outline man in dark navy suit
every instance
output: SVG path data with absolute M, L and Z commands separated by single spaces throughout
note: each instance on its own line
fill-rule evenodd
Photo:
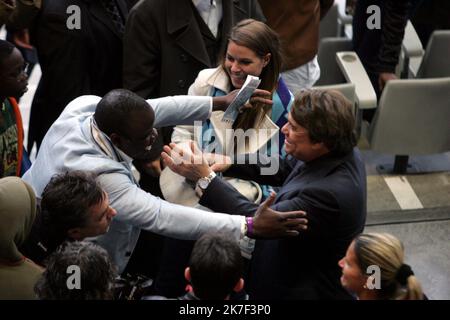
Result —
M 257 205 L 250 202 L 225 181 L 216 177 L 213 171 L 221 171 L 227 175 L 280 187 L 273 204 L 272 208 L 280 211 L 303 210 L 307 213 L 308 228 L 297 237 L 292 239 L 266 240 L 257 240 L 251 262 L 247 289 L 251 299 L 346 299 L 351 297 L 340 285 L 340 274 L 338 262 L 355 236 L 363 231 L 366 215 L 366 177 L 365 168 L 359 152 L 355 147 L 354 120 L 351 103 L 338 92 L 313 90 L 299 93 L 289 114 L 288 122 L 281 130 L 286 135 L 285 148 L 288 155 L 285 159 L 280 159 L 278 172 L 273 175 L 265 175 L 261 164 L 249 165 L 215 164 L 210 168 L 206 160 L 201 164 L 193 164 L 186 158 L 177 156 L 175 145 L 165 146 L 164 160 L 172 170 L 196 182 L 201 204 L 215 211 L 251 216 Z M 190 151 L 195 151 L 193 143 Z M 198 159 L 198 155 L 194 155 L 193 160 Z

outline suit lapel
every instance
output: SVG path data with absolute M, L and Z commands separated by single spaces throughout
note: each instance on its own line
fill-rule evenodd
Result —
M 229 33 L 228 30 L 231 31 L 233 24 L 234 19 L 233 14 L 234 0 L 232 5 L 230 1 L 222 1 L 222 22 L 221 20 L 222 25 L 221 32 L 222 32 L 221 43 L 220 48 L 224 50 L 226 45 L 227 45 Z
M 330 155 L 324 157 L 316 160 L 312 163 L 308 164 L 304 164 L 300 162 L 296 165 L 291 173 L 286 180 L 282 188 L 278 194 L 276 201 L 283 200 L 286 193 L 289 193 L 294 190 L 297 192 L 303 189 L 305 186 L 314 181 L 316 181 L 326 176 L 337 167 L 342 163 L 352 156 L 353 152 L 349 152 L 351 153 L 342 157 L 334 157 Z
M 118 8 L 120 13 L 124 18 L 125 23 L 126 22 L 128 14 L 128 8 L 126 2 L 122 0 L 118 0 L 117 3 Z
M 224 51 L 228 41 L 229 32 L 230 34 L 232 27 L 242 20 L 248 18 L 248 13 L 240 7 L 240 0 L 234 0 L 232 1 L 222 1 L 223 16 L 222 21 L 222 32 L 221 43 L 219 53 Z
M 229 18 L 226 20 L 224 20 L 224 23 L 228 23 L 223 25 L 227 27 L 229 28 L 224 30 L 231 30 L 232 27 L 238 22 L 249 17 L 249 13 L 241 7 L 240 1 L 238 0 L 234 0 L 232 1 L 223 1 L 223 16 Z M 226 12 L 227 14 L 224 13 Z
M 184 50 L 194 58 L 202 63 L 206 66 L 211 68 L 211 63 L 207 51 L 203 42 L 203 38 L 192 11 L 193 9 L 190 4 L 191 0 L 166 0 L 167 10 L 167 29 L 169 34 L 175 35 L 177 44 Z

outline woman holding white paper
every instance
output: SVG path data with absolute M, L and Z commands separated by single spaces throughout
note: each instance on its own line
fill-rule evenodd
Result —
M 251 19 L 247 19 L 240 22 L 232 29 L 227 46 L 223 52 L 220 65 L 216 68 L 202 70 L 193 84 L 189 88 L 188 95 L 206 95 L 215 96 L 224 95 L 235 89 L 241 89 L 248 75 L 259 77 L 261 81 L 259 88 L 272 92 L 273 105 L 254 105 L 253 108 L 244 109 L 233 124 L 227 124 L 221 121 L 223 112 L 214 113 L 210 120 L 203 124 L 202 137 L 195 137 L 202 149 L 227 154 L 253 153 L 261 150 L 262 147 L 267 147 L 268 153 L 275 151 L 281 154 L 283 149 L 284 136 L 278 129 L 286 123 L 289 110 L 293 100 L 293 96 L 280 76 L 282 61 L 280 50 L 280 42 L 276 33 L 264 23 Z M 225 129 L 241 129 L 246 130 L 252 128 L 261 131 L 261 129 L 268 129 L 266 139 L 250 139 L 254 146 L 249 146 L 248 141 L 244 146 L 228 145 L 232 142 L 225 138 Z M 172 141 L 177 143 L 194 139 L 194 126 L 177 126 L 172 136 Z M 218 148 L 211 150 L 212 135 L 219 140 Z M 278 139 L 274 138 L 270 139 L 274 130 L 279 134 Z M 266 135 L 256 134 L 260 138 Z M 270 138 L 269 146 L 266 144 Z

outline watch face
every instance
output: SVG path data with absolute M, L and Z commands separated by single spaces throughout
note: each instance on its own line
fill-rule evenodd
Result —
M 206 181 L 208 180 L 201 178 L 203 179 L 199 179 L 198 183 L 200 188 L 205 189 L 208 187 L 209 181 Z

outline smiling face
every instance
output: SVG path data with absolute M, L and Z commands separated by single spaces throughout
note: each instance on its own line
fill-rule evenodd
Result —
M 359 296 L 364 289 L 364 287 L 367 281 L 367 277 L 363 274 L 361 269 L 359 266 L 354 247 L 354 243 L 353 241 L 347 250 L 345 257 L 340 260 L 338 264 L 342 269 L 342 275 L 340 279 L 341 285 L 349 291 Z
M 0 63 L 0 96 L 5 97 L 13 97 L 18 98 L 22 96 L 27 90 L 28 78 L 25 72 L 26 66 L 25 62 L 19 50 L 14 48 L 11 54 Z
M 308 132 L 305 128 L 299 125 L 293 118 L 291 112 L 290 112 L 288 116 L 288 122 L 280 129 L 285 136 L 284 146 L 286 153 L 291 155 L 300 160 L 306 162 L 313 160 L 318 157 L 328 152 L 327 148 L 325 147 L 323 143 L 315 143 L 311 142 Z
M 264 67 L 270 62 L 270 52 L 261 58 L 262 57 L 257 56 L 255 52 L 248 48 L 237 44 L 233 41 L 229 41 L 225 58 L 224 66 L 234 88 L 240 89 L 246 80 L 247 75 L 260 76 Z

